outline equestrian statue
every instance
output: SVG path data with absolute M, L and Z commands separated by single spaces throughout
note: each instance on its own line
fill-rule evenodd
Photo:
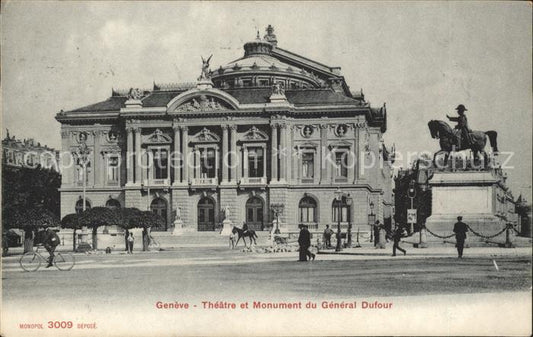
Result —
M 445 152 L 444 164 L 446 166 L 450 153 L 469 149 L 473 151 L 474 158 L 478 158 L 482 154 L 486 165 L 488 163 L 488 159 L 484 149 L 486 145 L 488 136 L 493 153 L 498 153 L 497 142 L 497 131 L 473 131 L 469 129 L 467 118 L 464 112 L 468 111 L 462 103 L 456 107 L 459 117 L 453 117 L 447 116 L 449 120 L 458 123 L 453 130 L 446 122 L 438 120 L 431 120 L 428 125 L 432 138 L 439 140 L 441 150 L 435 153 L 433 161 L 436 166 L 436 156 Z

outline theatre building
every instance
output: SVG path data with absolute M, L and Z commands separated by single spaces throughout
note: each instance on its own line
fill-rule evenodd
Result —
M 209 60 L 205 61 L 198 82 L 179 85 L 154 84 L 150 90 L 134 89 L 115 91 L 106 100 L 78 109 L 58 113 L 56 118 L 61 124 L 62 149 L 73 154 L 73 165 L 63 165 L 61 195 L 61 216 L 80 210 L 83 204 L 83 188 L 85 184 L 87 206 L 134 207 L 159 213 L 166 221 L 166 225 L 152 230 L 171 231 L 177 218 L 182 219 L 184 231 L 217 231 L 225 216 L 239 227 L 245 222 L 255 230 L 269 230 L 275 218 L 272 206 L 283 210 L 278 214 L 281 231 L 296 231 L 298 223 L 304 223 L 314 230 L 323 230 L 327 224 L 336 226 L 339 220 L 344 231 L 351 223 L 353 230 L 369 231 L 369 214 L 382 222 L 390 220 L 392 204 L 390 155 L 381 138 L 388 125 L 385 105 L 375 108 L 365 101 L 363 92 L 351 92 L 339 67 L 331 67 L 280 48 L 273 28 L 268 26 L 265 36 L 244 44 L 244 55 L 225 65 L 209 67 Z M 80 154 L 81 149 L 87 151 L 87 170 L 85 175 Z

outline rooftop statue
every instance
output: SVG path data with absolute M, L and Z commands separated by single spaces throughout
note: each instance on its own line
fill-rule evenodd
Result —
M 210 79 L 210 72 L 209 68 L 210 64 L 209 62 L 213 55 L 211 55 L 206 61 L 202 56 L 202 72 L 198 80 L 206 80 Z
M 436 159 L 438 154 L 445 153 L 444 164 L 446 166 L 450 153 L 469 149 L 473 152 L 474 158 L 478 158 L 482 154 L 486 165 L 489 161 L 484 149 L 487 143 L 487 136 L 490 142 L 490 145 L 494 153 L 498 153 L 497 142 L 497 131 L 473 131 L 469 129 L 467 119 L 463 112 L 468 110 L 461 103 L 456 109 L 459 115 L 458 117 L 454 117 L 446 116 L 452 121 L 458 122 L 454 130 L 446 122 L 438 120 L 431 120 L 428 124 L 432 138 L 439 139 L 441 150 L 434 154 L 433 162 L 436 166 Z

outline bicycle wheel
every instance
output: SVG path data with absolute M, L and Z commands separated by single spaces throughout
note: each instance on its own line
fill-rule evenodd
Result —
M 19 262 L 21 267 L 24 271 L 31 272 L 35 271 L 40 267 L 41 263 L 41 258 L 34 252 L 27 252 L 20 258 Z
M 75 262 L 74 257 L 73 255 L 67 253 L 61 254 L 62 253 L 57 253 L 54 259 L 54 264 L 59 270 L 63 271 L 67 271 L 71 270 L 74 266 Z

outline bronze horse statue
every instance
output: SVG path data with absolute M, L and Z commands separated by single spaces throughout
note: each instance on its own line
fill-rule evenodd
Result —
M 245 233 L 243 229 L 234 226 L 231 233 L 239 235 L 238 236 L 238 238 L 236 242 L 233 247 L 236 247 L 241 237 L 244 243 L 245 247 L 247 247 L 245 239 L 245 237 L 249 237 L 250 241 L 250 247 L 253 241 L 254 245 L 256 245 L 256 240 L 258 237 L 254 230 L 250 229 L 248 229 L 246 233 Z
M 497 142 L 497 131 L 470 131 L 471 144 L 468 147 L 461 138 L 461 134 L 460 130 L 452 129 L 446 122 L 438 120 L 431 120 L 428 124 L 432 138 L 439 139 L 441 150 L 435 153 L 433 160 L 433 162 L 436 166 L 436 156 L 442 153 L 445 153 L 444 164 L 446 166 L 450 153 L 469 149 L 473 151 L 474 158 L 478 158 L 482 153 L 483 155 L 486 166 L 488 159 L 484 150 L 487 142 L 487 136 L 489 139 L 491 148 L 494 153 L 498 153 Z

